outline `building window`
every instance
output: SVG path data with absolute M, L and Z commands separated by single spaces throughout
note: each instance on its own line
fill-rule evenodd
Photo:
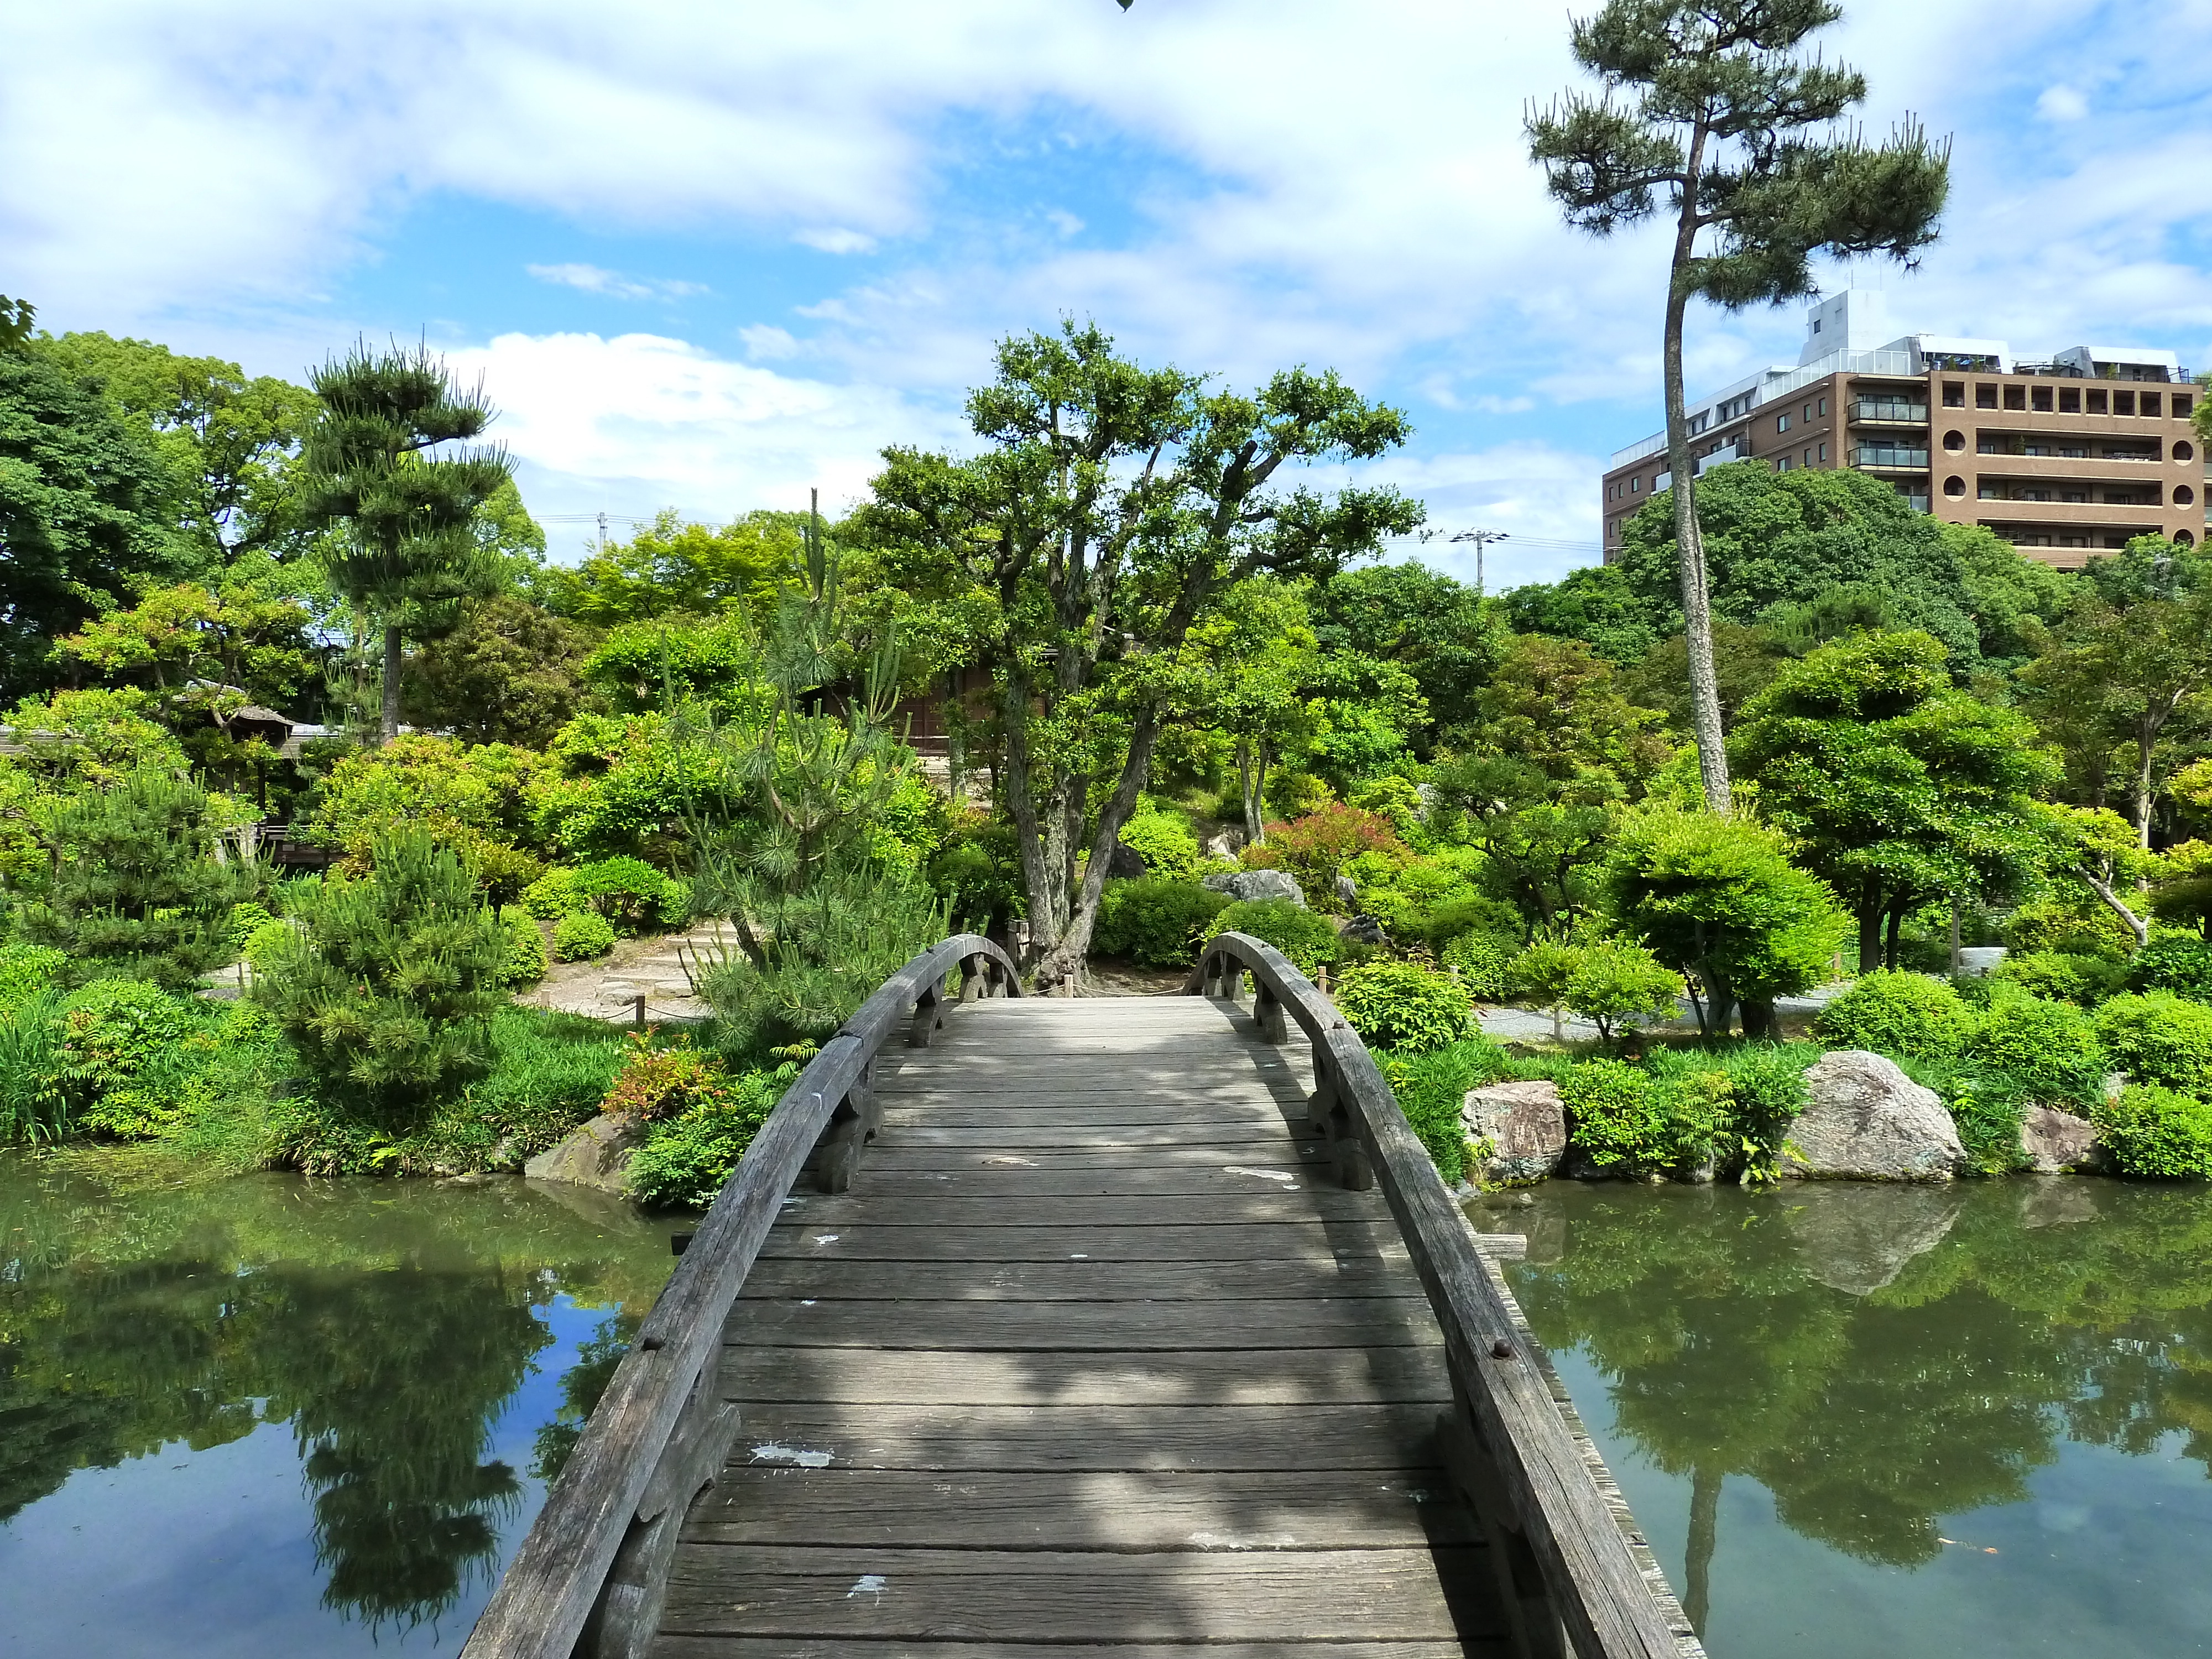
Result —
M 1631 494 L 1640 493 L 1641 488 L 1641 481 L 1640 477 L 1632 477 L 1630 483 Z
M 1943 447 L 1947 452 L 1955 453 L 1964 451 L 1966 442 L 1965 434 L 1960 430 L 1952 430 L 1946 434 L 1943 440 Z
M 2062 389 L 2058 394 L 2058 404 L 2059 412 L 2076 414 L 2081 413 L 2081 392 L 2077 389 Z
M 1814 465 L 1814 449 L 1810 447 L 1807 447 L 1802 453 L 1802 466 L 1809 467 Z
M 1824 417 L 1827 415 L 1827 404 L 1825 397 L 1817 400 L 1817 412 L 1820 416 Z
M 2148 417 L 2157 417 L 2161 412 L 2161 395 L 2153 392 L 2145 392 L 2141 395 L 2141 415 Z
M 2187 485 L 2176 485 L 2172 493 L 2172 498 L 2174 505 L 2184 507 L 2192 505 L 2195 498 L 2192 488 Z
M 2135 404 L 2136 394 L 2130 391 L 2115 391 L 2112 395 L 2113 413 L 2117 416 L 2133 416 L 2136 411 Z
M 2090 389 L 2087 393 L 2087 412 L 2094 415 L 2104 415 L 2107 413 L 2107 394 L 2103 389 Z
M 1785 432 L 1789 429 L 1790 422 L 1790 417 L 1786 412 L 1778 416 L 1776 419 L 1776 429 L 1778 433 Z
M 2172 413 L 2177 418 L 2183 418 L 2191 415 L 2192 409 L 2192 398 L 2187 394 L 2176 393 L 2172 396 Z
M 1997 388 L 1993 385 L 1978 385 L 1976 388 L 1976 406 L 1981 409 L 1994 410 L 1998 407 Z
M 1942 406 L 1960 409 L 1965 406 L 1965 387 L 1963 383 L 1945 382 L 1942 388 Z
M 2003 387 L 2003 405 L 2008 410 L 2024 411 L 2026 408 L 2026 387 L 2016 385 Z
M 2052 388 L 2039 386 L 2032 389 L 2032 406 L 2036 412 L 2053 412 Z
M 2194 459 L 2194 453 L 2191 446 L 2186 441 L 2174 443 L 2172 452 L 2172 459 L 2176 463 L 2186 463 Z
M 1954 475 L 1946 478 L 1942 491 L 1948 498 L 1954 500 L 1962 499 L 1966 493 L 1966 484 L 1963 477 Z
M 2195 538 L 2188 529 L 2182 529 L 2176 532 L 2172 539 L 2179 544 L 2187 546 L 2194 544 Z

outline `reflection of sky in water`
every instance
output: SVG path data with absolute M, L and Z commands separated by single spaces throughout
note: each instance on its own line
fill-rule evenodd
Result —
M 434 1622 L 410 1630 L 343 1619 L 320 1604 L 327 1576 L 315 1557 L 313 1511 L 291 1427 L 265 1423 L 239 1441 L 197 1452 L 179 1441 L 110 1469 L 83 1469 L 0 1527 L 0 1654 L 100 1656 L 104 1659 L 209 1659 L 282 1655 L 390 1652 L 423 1656 L 458 1652 L 496 1576 L 477 1571 L 465 1585 L 459 1601 Z M 483 1458 L 507 1464 L 522 1486 L 520 1510 L 501 1516 L 499 1566 L 520 1541 L 543 1499 L 543 1486 L 529 1475 L 536 1431 L 556 1414 L 562 1377 L 607 1316 L 559 1297 L 532 1310 L 554 1337 L 493 1422 Z
M 2212 1325 L 2212 1261 L 2202 1231 L 2212 1197 L 2094 1182 L 2063 1195 L 1994 1183 L 1959 1193 L 1955 1226 L 1914 1237 L 1867 1280 L 1896 1271 L 1895 1284 L 1841 1302 L 1832 1231 L 1818 1236 L 1774 1204 L 1730 1192 L 1686 1202 L 1680 1191 L 1551 1188 L 1527 1218 L 1540 1262 L 1511 1274 L 1540 1330 L 1569 1318 L 1583 1340 L 1554 1343 L 1554 1362 L 1679 1594 L 1686 1593 L 1692 1540 L 1691 1463 L 1729 1437 L 1740 1418 L 1675 1395 L 1690 1376 L 1726 1380 L 1659 1341 L 1628 1341 L 1600 1368 L 1605 1334 L 1645 1316 L 1662 1332 L 1670 1297 L 1708 1353 L 1769 1330 L 1802 1334 L 1806 1300 L 1838 1312 L 1845 1346 L 1811 1395 L 1812 1405 L 1782 1438 L 1790 1475 L 1831 1502 L 1856 1489 L 1889 1495 L 1901 1509 L 1984 1459 L 2017 1468 L 2023 1497 L 1957 1510 L 1930 1504 L 1942 1547 L 1917 1565 L 1865 1559 L 1791 1527 L 1760 1478 L 1732 1471 L 1721 1479 L 1713 1528 L 1706 1642 L 1716 1659 L 2010 1659 L 2011 1656 L 2146 1659 L 2212 1653 L 2212 1501 L 2195 1372 Z M 2074 1393 L 2025 1414 L 2004 1386 L 2023 1352 L 2073 1354 L 2081 1364 Z M 2109 1392 L 2108 1408 L 2141 1429 L 2131 1452 L 2075 1437 L 2067 1414 Z M 1911 1458 L 1884 1413 L 1941 1401 L 1948 1420 Z M 2109 1255 L 2074 1300 L 2054 1295 L 2063 1329 L 2034 1304 L 2038 1290 L 2102 1249 Z M 2103 1322 L 2118 1283 L 2153 1287 L 2149 1310 Z M 2096 1206 L 2079 1224 L 2048 1227 L 2033 1206 L 2091 1197 Z M 1743 1366 L 1772 1389 L 1799 1380 Z M 1926 1343 L 1927 1374 L 1915 1377 L 1911 1342 Z M 1571 1314 L 1580 1259 L 1591 1286 Z M 2170 1386 L 2144 1388 L 2146 1369 Z M 2013 1288 L 2017 1304 L 1986 1287 Z

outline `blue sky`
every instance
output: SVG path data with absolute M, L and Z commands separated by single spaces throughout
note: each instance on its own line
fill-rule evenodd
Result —
M 137 334 L 290 376 L 359 334 L 424 337 L 488 384 L 534 511 L 641 517 L 669 504 L 698 518 L 858 495 L 884 443 L 961 444 L 960 400 L 1001 334 L 1093 317 L 1136 354 L 1250 382 L 1291 362 L 1330 365 L 1411 411 L 1414 443 L 1375 471 L 1425 499 L 1439 527 L 1508 530 L 1492 580 L 1550 578 L 1594 554 L 1603 456 L 1656 427 L 1662 245 L 1651 232 L 1595 244 L 1562 229 L 1522 150 L 1522 106 L 1571 82 L 1565 6 L 1462 0 L 1101 0 L 670 3 L 199 3 L 92 0 L 0 12 L 0 292 L 28 295 L 50 327 Z M 2212 365 L 2212 1 L 1858 0 L 1824 46 L 1867 72 L 1870 131 L 1911 110 L 1955 143 L 1947 236 L 1917 270 L 1827 274 L 1885 289 L 1899 329 L 2004 337 L 2028 353 L 2085 341 L 2160 345 Z M 1802 325 L 1797 309 L 1692 320 L 1692 390 L 1795 357 Z M 583 532 L 555 524 L 556 550 L 573 554 Z

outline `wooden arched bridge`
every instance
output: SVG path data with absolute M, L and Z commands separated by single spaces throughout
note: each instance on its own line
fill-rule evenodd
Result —
M 1186 1659 L 1443 1659 L 1443 1656 L 1677 1659 L 1702 1651 L 1536 1344 L 1358 1036 L 1285 958 L 1255 938 L 1214 939 L 1181 998 L 1024 999 L 1006 955 L 976 934 L 945 939 L 885 983 L 790 1088 L 704 1219 L 474 1630 L 465 1659 L 1009 1659 L 1028 1654 Z

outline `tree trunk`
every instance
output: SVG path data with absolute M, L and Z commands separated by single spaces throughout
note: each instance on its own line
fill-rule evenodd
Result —
M 1744 1037 L 1747 1040 L 1778 1041 L 1780 1033 L 1774 1002 L 1771 999 L 1747 999 L 1740 1003 Z
M 1879 890 L 1870 884 L 1863 888 L 1857 911 L 1858 930 L 1858 971 L 1863 974 L 1878 969 L 1881 965 L 1881 944 L 1882 910 Z
M 1261 793 L 1264 786 L 1265 752 L 1255 739 L 1243 738 L 1238 744 L 1238 768 L 1245 836 L 1249 844 L 1258 844 L 1263 837 L 1260 808 Z
M 2154 794 L 2153 783 L 2157 729 L 2143 733 L 2138 743 L 2138 764 L 2132 790 L 2132 817 L 2137 832 L 2139 846 L 2146 852 L 2151 848 L 2152 819 Z
M 1693 1469 L 1686 1567 L 1683 1612 L 1702 1639 L 1709 1619 L 1711 1566 L 1717 1546 L 1717 1510 L 1723 1475 L 1698 1463 Z
M 384 744 L 388 744 L 398 736 L 400 680 L 402 664 L 402 634 L 399 627 L 388 625 L 384 629 L 384 659 L 381 705 L 381 738 Z
M 1896 971 L 1898 965 L 1902 920 L 1905 906 L 1900 902 L 1893 906 L 1888 912 L 1884 964 L 1890 971 Z
M 1695 510 L 1693 479 L 1695 468 L 1687 432 L 1682 361 L 1684 321 L 1688 295 L 1685 283 L 1697 235 L 1696 186 L 1705 136 L 1701 130 L 1693 139 L 1687 169 L 1692 184 L 1684 191 L 1671 270 L 1662 357 L 1667 440 L 1683 604 L 1692 730 L 1698 752 L 1700 777 L 1708 811 L 1725 817 L 1731 811 L 1731 793 L 1714 659 L 1711 618 L 1704 549 Z
M 1095 924 L 1099 901 L 1119 833 L 1133 815 L 1139 796 L 1148 780 L 1150 759 L 1160 730 L 1161 719 L 1158 710 L 1148 709 L 1140 714 L 1132 731 L 1129 751 L 1115 790 L 1102 809 L 1081 884 L 1065 927 L 1038 963 L 1038 980 L 1048 986 L 1067 973 L 1080 975 Z
M 1042 941 L 1057 938 L 1062 927 L 1065 887 L 1060 879 L 1057 861 L 1048 856 L 1035 797 L 1026 722 L 1029 712 L 1029 689 L 1011 674 L 1002 700 L 1005 777 L 994 782 L 1002 786 L 1003 805 L 1014 823 L 1024 887 L 1029 908 L 1030 958 Z

